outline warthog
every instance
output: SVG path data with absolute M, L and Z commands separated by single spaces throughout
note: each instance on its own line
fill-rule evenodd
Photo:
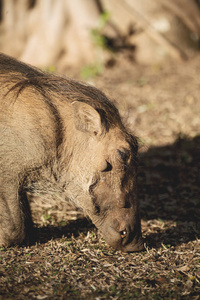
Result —
M 46 73 L 36 68 L 27 65 L 0 53 L 0 130 L 1 134 L 0 145 L 0 245 L 7 246 L 21 243 L 30 238 L 33 225 L 27 198 L 27 192 L 59 192 L 71 200 L 86 213 L 101 232 L 107 243 L 113 247 L 126 252 L 143 250 L 138 200 L 136 191 L 137 139 L 127 131 L 123 125 L 117 109 L 106 97 L 102 92 L 91 86 L 63 77 Z

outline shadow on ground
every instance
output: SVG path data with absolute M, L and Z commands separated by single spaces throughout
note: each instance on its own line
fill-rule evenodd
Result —
M 139 199 L 140 199 L 141 215 L 143 222 L 143 230 L 148 246 L 158 248 L 163 244 L 169 246 L 174 246 L 194 240 L 200 237 L 200 136 L 196 136 L 195 138 L 179 137 L 174 144 L 160 147 L 152 147 L 147 151 L 141 153 L 140 162 L 138 173 Z M 69 237 L 73 236 L 75 237 L 79 236 L 81 232 L 87 234 L 88 230 L 94 229 L 94 225 L 86 218 L 82 218 L 75 221 L 71 221 L 65 226 L 48 226 L 37 229 L 37 241 L 44 243 L 52 239 L 61 238 L 62 236 Z
M 141 216 L 144 221 L 152 227 L 152 230 L 146 233 L 147 242 L 150 246 L 159 247 L 162 243 L 166 245 L 177 245 L 182 243 L 186 243 L 200 237 L 200 136 L 196 136 L 195 138 L 179 137 L 174 144 L 161 147 L 151 147 L 148 151 L 141 154 L 138 176 L 139 194 L 141 210 Z
M 85 218 L 80 218 L 82 219 L 73 220 L 69 221 L 66 226 L 58 226 L 50 225 L 39 228 L 36 228 L 36 236 L 35 240 L 41 244 L 45 243 L 50 240 L 52 239 L 56 239 L 64 237 L 70 238 L 72 236 L 76 238 L 77 237 L 82 233 L 86 235 L 89 230 L 96 230 L 95 227 L 89 219 Z

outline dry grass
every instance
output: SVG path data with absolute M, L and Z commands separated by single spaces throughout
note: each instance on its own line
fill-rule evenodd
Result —
M 131 127 L 140 138 L 142 143 L 140 163 L 138 174 L 139 196 L 141 204 L 142 227 L 146 245 L 146 251 L 141 253 L 126 254 L 112 250 L 101 238 L 92 224 L 83 217 L 82 213 L 69 203 L 65 203 L 55 195 L 43 198 L 35 197 L 32 203 L 33 216 L 38 228 L 38 243 L 30 247 L 14 247 L 7 249 L 0 249 L 0 299 L 130 299 L 199 299 L 200 291 L 200 188 L 200 102 L 199 98 L 200 92 L 199 75 L 200 63 L 199 58 L 181 65 L 169 65 L 164 68 L 158 66 L 150 67 L 140 67 L 128 64 L 124 61 L 113 69 L 106 70 L 104 75 L 93 80 L 96 85 L 109 93 L 113 97 L 117 99 L 118 105 Z

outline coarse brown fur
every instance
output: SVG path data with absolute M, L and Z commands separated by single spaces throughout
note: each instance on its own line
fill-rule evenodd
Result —
M 7 246 L 23 242 L 30 237 L 32 222 L 26 194 L 27 191 L 53 192 L 57 191 L 69 198 L 85 211 L 100 230 L 108 243 L 115 248 L 125 251 L 136 251 L 142 249 L 142 244 L 139 211 L 136 188 L 137 139 L 128 132 L 123 125 L 117 109 L 107 98 L 104 94 L 94 87 L 63 77 L 46 73 L 36 68 L 27 65 L 0 53 L 0 130 L 1 134 L 0 147 L 0 244 Z

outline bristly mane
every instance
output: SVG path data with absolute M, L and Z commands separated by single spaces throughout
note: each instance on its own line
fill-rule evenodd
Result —
M 120 122 L 120 119 L 118 111 L 114 105 L 108 100 L 104 93 L 103 93 L 94 87 L 81 82 L 76 81 L 65 77 L 44 72 L 37 68 L 18 61 L 10 57 L 0 53 L 0 83 L 9 86 L 8 94 L 11 90 L 15 92 L 14 97 L 18 97 L 21 92 L 25 89 L 29 87 L 37 91 L 42 95 L 44 99 L 50 101 L 55 97 L 61 101 L 67 101 L 71 102 L 76 101 L 81 101 L 86 103 L 90 105 L 96 109 L 101 116 L 103 124 L 107 123 L 108 128 L 109 127 L 116 124 Z

